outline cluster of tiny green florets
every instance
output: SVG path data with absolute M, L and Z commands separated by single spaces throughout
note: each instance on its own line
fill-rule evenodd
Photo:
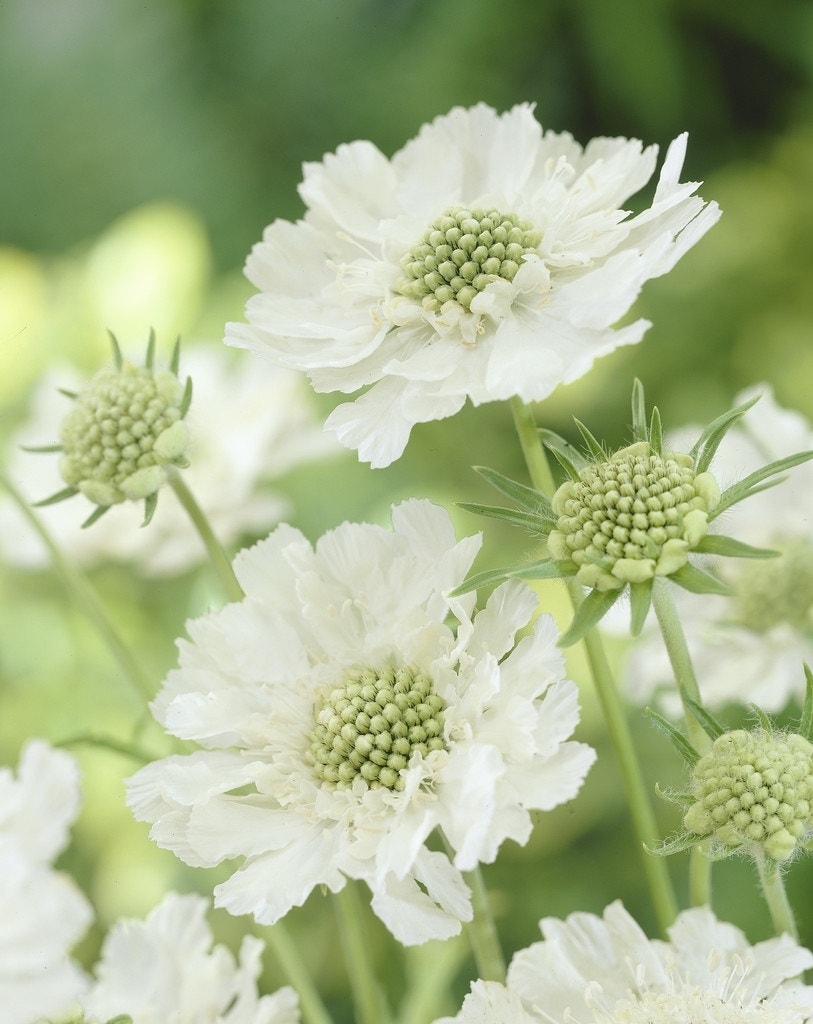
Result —
M 554 494 L 550 505 L 558 520 L 547 541 L 550 554 L 555 560 L 575 562 L 579 567 L 576 578 L 586 586 L 609 590 L 675 572 L 687 562 L 689 553 L 706 533 L 709 512 L 719 500 L 720 490 L 710 473 L 695 474 L 690 456 L 675 453 L 657 454 L 647 441 L 640 441 L 580 471 L 578 480 L 565 481 Z
M 63 452 L 60 462 L 60 473 L 68 486 L 76 488 L 97 505 L 104 506 L 145 498 L 157 491 L 166 479 L 167 465 L 181 460 L 188 443 L 188 431 L 182 420 L 183 386 L 175 374 L 168 371 L 158 371 L 124 362 L 120 368 L 103 368 L 77 398 L 75 405 L 63 422 L 60 439 Z
M 786 624 L 803 633 L 813 631 L 813 545 L 805 541 L 799 541 L 784 547 L 780 556 L 771 560 L 748 562 L 738 568 L 733 586 L 735 595 L 736 622 L 755 632 L 764 632 L 780 624 Z
M 329 693 L 317 714 L 310 742 L 310 759 L 319 780 L 341 787 L 350 787 L 357 777 L 366 781 L 371 788 L 383 787 L 399 791 L 405 786 L 400 774 L 416 752 L 425 757 L 432 751 L 445 749 L 446 745 L 443 737 L 445 701 L 435 693 L 431 679 L 413 669 L 388 667 L 380 670 L 364 669 L 350 672 L 344 682 Z
M 716 739 L 710 752 L 698 760 L 692 771 L 692 795 L 695 801 L 685 814 L 684 825 L 692 834 L 711 838 L 726 847 L 737 848 L 760 843 L 766 856 L 778 861 L 786 861 L 809 833 L 813 824 L 813 745 L 801 735 L 794 733 L 768 732 L 761 729 L 752 731 L 737 730 L 723 734 Z
M 526 255 L 533 253 L 541 240 L 541 233 L 515 214 L 489 210 L 452 207 L 429 226 L 420 240 L 400 261 L 404 276 L 397 285 L 397 291 L 406 297 L 418 300 L 431 309 L 438 309 L 446 302 L 455 301 L 468 311 L 474 298 L 490 283 L 498 279 L 512 281 Z

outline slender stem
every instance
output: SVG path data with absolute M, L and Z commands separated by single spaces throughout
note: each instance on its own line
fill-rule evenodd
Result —
M 381 1024 L 391 1018 L 375 976 L 370 943 L 365 936 L 362 918 L 362 909 L 355 883 L 349 880 L 342 890 L 335 895 L 334 905 L 337 911 L 340 939 L 359 1024 Z
M 460 936 L 444 941 L 435 941 L 429 944 L 407 947 L 407 965 L 409 976 L 405 994 L 397 1015 L 398 1024 L 422 1024 L 437 1018 L 438 1009 L 452 987 L 452 982 L 462 967 L 469 952 L 468 944 Z
M 665 933 L 677 915 L 677 902 L 668 869 L 663 859 L 649 854 L 644 848 L 656 845 L 660 835 L 627 720 L 599 633 L 591 629 L 583 639 L 589 667 L 610 738 L 614 748 L 634 830 L 641 844 L 643 867 L 654 911 L 661 931 Z M 536 489 L 550 497 L 556 487 L 543 447 L 539 441 L 536 424 L 529 407 L 516 398 L 511 401 L 512 413 L 531 480 Z M 573 607 L 577 608 L 583 599 L 581 587 L 572 580 L 566 585 Z
M 766 860 L 762 850 L 758 848 L 755 856 L 760 882 L 776 934 L 780 936 L 786 932 L 797 941 L 799 937 L 794 915 L 787 896 L 780 870 L 774 862 L 770 871 L 766 868 Z
M 333 1024 L 332 1019 L 324 1005 L 312 978 L 305 966 L 304 962 L 285 926 L 281 922 L 266 930 L 265 935 L 276 959 L 280 965 L 287 979 L 297 992 L 305 1024 Z
M 506 977 L 506 966 L 482 873 L 479 866 L 464 875 L 472 893 L 473 919 L 465 926 L 473 951 L 479 979 L 504 982 Z
M 154 687 L 149 677 L 121 637 L 94 589 L 84 574 L 69 561 L 57 546 L 47 530 L 21 494 L 4 474 L 0 474 L 0 482 L 6 489 L 14 502 L 36 532 L 49 553 L 53 567 L 60 577 L 66 590 L 73 598 L 105 644 L 124 674 L 142 698 L 149 700 L 154 696 Z
M 203 542 L 212 564 L 222 584 L 229 601 L 238 602 L 245 596 L 234 573 L 230 560 L 214 533 L 208 520 L 181 476 L 176 470 L 169 474 L 169 483 L 181 504 L 191 519 Z

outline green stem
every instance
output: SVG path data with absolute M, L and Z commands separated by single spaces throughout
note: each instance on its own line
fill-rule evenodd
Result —
M 780 869 L 774 862 L 770 871 L 766 867 L 766 859 L 762 850 L 758 849 L 755 856 L 760 882 L 776 934 L 780 936 L 785 933 L 789 934 L 797 942 L 799 937 L 794 915 L 787 897 Z
M 361 907 L 355 882 L 348 881 L 344 888 L 336 894 L 334 902 L 337 912 L 340 939 L 359 1024 L 381 1024 L 391 1018 L 375 976 L 371 952 L 371 944 L 365 935 Z
M 469 952 L 468 945 L 461 935 L 445 941 L 437 941 L 419 946 L 412 946 L 406 948 L 408 975 L 406 991 L 397 1016 L 398 1024 L 424 1024 L 437 1018 L 439 1010 L 446 1000 L 454 979 L 461 969 Z
M 472 892 L 473 919 L 465 926 L 473 951 L 479 979 L 504 982 L 506 978 L 506 967 L 496 926 L 491 909 L 487 891 L 479 866 L 473 870 L 465 873 L 464 877 Z
M 150 701 L 155 694 L 152 682 L 121 637 L 96 593 L 85 575 L 68 560 L 55 543 L 46 529 L 24 498 L 4 474 L 0 474 L 0 482 L 6 489 L 14 502 L 35 531 L 48 551 L 54 568 L 66 589 L 103 641 L 125 675 L 141 697 Z
M 230 560 L 214 533 L 208 520 L 181 476 L 176 470 L 169 474 L 168 480 L 180 503 L 188 514 L 203 542 L 210 560 L 220 580 L 229 601 L 240 602 L 244 596 L 242 589 L 234 573 Z
M 583 640 L 589 666 L 610 739 L 614 748 L 633 827 L 642 849 L 642 862 L 653 908 L 661 931 L 665 933 L 677 915 L 677 901 L 667 867 L 663 859 L 646 853 L 645 847 L 654 847 L 661 838 L 625 714 L 600 636 L 596 630 L 590 630 Z M 549 497 L 555 489 L 554 479 L 543 448 L 539 441 L 536 423 L 528 406 L 515 398 L 510 401 L 517 432 L 533 486 Z M 566 585 L 574 610 L 583 600 L 582 589 L 572 580 Z
M 285 926 L 281 922 L 266 930 L 265 935 L 276 959 L 287 979 L 297 992 L 305 1024 L 333 1024 L 332 1019 L 324 1005 L 311 976 L 305 967 L 304 962 Z
M 710 740 L 684 700 L 688 697 L 696 703 L 701 703 L 700 691 L 685 636 L 668 581 L 656 578 L 653 582 L 652 595 L 653 606 L 683 704 L 688 738 L 693 747 L 703 755 L 710 747 Z M 711 905 L 712 887 L 712 863 L 699 846 L 691 850 L 689 876 L 690 902 L 692 906 Z

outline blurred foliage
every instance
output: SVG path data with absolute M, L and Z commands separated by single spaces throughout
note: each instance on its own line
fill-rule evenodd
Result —
M 302 164 L 353 138 L 369 138 L 390 154 L 430 119 L 457 104 L 535 102 L 541 123 L 586 141 L 596 134 L 635 136 L 664 146 L 681 131 L 690 131 L 687 176 L 705 179 L 702 196 L 719 200 L 724 219 L 669 276 L 649 284 L 635 312 L 654 322 L 643 344 L 616 352 L 539 408 L 544 423 L 571 436 L 574 413 L 613 446 L 627 441 L 629 379 L 638 374 L 670 424 L 718 415 L 740 387 L 769 378 L 779 401 L 813 416 L 813 288 L 813 105 L 813 5 L 807 0 L 711 4 L 698 0 L 470 0 L 465 5 L 396 0 L 8 0 L 0 5 L 0 119 L 4 166 L 0 205 L 0 431 L 6 435 L 24 415 L 26 395 L 45 367 L 64 360 L 90 372 L 106 354 L 105 328 L 139 351 L 149 325 L 165 340 L 176 333 L 218 341 L 225 319 L 239 319 L 248 288 L 238 272 L 246 253 L 269 221 L 302 213 L 296 190 Z M 138 706 L 106 652 L 50 574 L 4 569 L 0 584 L 0 761 L 13 764 L 25 736 L 42 735 L 57 741 L 88 733 L 127 737 Z M 619 895 L 649 930 L 653 928 L 613 764 L 588 686 L 581 737 L 600 746 L 600 758 L 577 802 L 544 817 L 528 848 L 508 847 L 485 875 L 495 891 L 508 951 L 534 940 L 539 916 L 600 909 Z M 286 480 L 298 510 L 296 523 L 313 538 L 345 518 L 386 521 L 390 502 L 416 493 L 444 502 L 492 499 L 469 466 L 483 463 L 520 478 L 524 472 L 507 410 L 493 405 L 416 429 L 403 460 L 377 473 L 349 458 L 315 473 L 306 466 Z M 135 763 L 104 748 L 79 745 L 87 787 L 85 810 L 65 861 L 95 902 L 101 923 L 82 949 L 90 961 L 103 930 L 119 913 L 143 914 L 168 886 L 208 889 L 209 873 L 193 873 L 153 846 L 122 804 L 122 782 Z M 157 683 L 171 666 L 184 619 L 218 602 L 203 574 L 162 582 L 135 580 L 125 567 L 109 566 L 92 573 L 93 583 Z M 345 988 L 326 902 L 316 895 L 294 917 L 306 954 L 339 1007 Z M 769 924 L 746 864 L 727 862 L 715 870 L 717 906 L 757 939 L 769 933 Z M 678 768 L 666 742 L 635 721 L 651 780 L 674 781 Z M 799 903 L 803 941 L 813 943 L 810 862 L 790 871 L 790 896 Z M 527 539 L 490 526 L 481 565 L 510 560 L 527 549 Z M 234 943 L 246 923 L 218 914 L 217 932 Z M 382 979 L 392 972 L 393 944 L 385 935 L 378 947 Z M 144 722 L 138 741 L 161 754 L 161 731 Z M 479 530 L 483 523 L 456 511 L 460 532 Z M 566 622 L 562 596 L 554 587 L 544 593 Z M 675 826 L 672 808 L 658 807 L 665 831 Z M 671 863 L 685 894 L 685 857 Z

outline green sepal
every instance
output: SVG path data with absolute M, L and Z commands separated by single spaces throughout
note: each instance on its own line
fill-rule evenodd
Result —
M 145 368 L 152 371 L 154 367 L 156 338 L 154 329 L 150 328 L 145 359 Z
M 123 365 L 123 356 L 118 342 L 113 332 L 108 330 L 108 333 L 110 338 L 114 363 L 117 370 L 121 372 Z
M 512 568 L 508 567 L 484 571 L 473 574 L 457 587 L 447 593 L 449 597 L 458 597 L 480 588 L 503 582 L 511 577 Z
M 767 714 L 757 705 L 749 701 L 746 705 L 748 710 L 763 731 L 770 734 L 774 731 L 774 726 Z
M 588 450 L 594 461 L 599 462 L 603 462 L 607 460 L 608 454 L 601 444 L 587 427 L 578 419 L 574 417 L 574 421 L 585 442 Z
M 187 377 L 180 405 L 180 418 L 183 419 L 187 414 L 190 407 L 193 395 L 193 382 L 191 377 Z
M 171 372 L 176 376 L 178 376 L 180 361 L 181 338 L 179 334 L 174 344 L 169 366 Z
M 30 453 L 55 453 L 63 451 L 63 446 L 57 442 L 52 444 L 36 446 L 22 445 L 19 446 L 21 450 Z
M 508 497 L 512 498 L 518 505 L 529 511 L 540 511 L 540 506 L 550 508 L 550 502 L 544 495 L 532 488 L 513 480 L 494 470 L 487 467 L 476 466 L 472 468 L 495 488 Z
M 148 526 L 152 519 L 157 506 L 158 498 L 158 491 L 155 491 L 147 496 L 144 501 L 144 518 L 141 524 L 141 528 Z
M 670 788 L 663 788 L 659 783 L 655 783 L 655 789 L 656 795 L 668 802 L 687 809 L 696 802 L 693 796 L 686 792 L 680 792 Z
M 670 574 L 668 578 L 688 591 L 700 594 L 715 594 L 723 596 L 730 596 L 732 591 L 724 582 L 689 563 L 685 563 L 681 568 Z
M 695 469 L 697 473 L 706 472 L 721 442 L 730 428 L 758 401 L 760 396 L 756 396 L 748 401 L 725 412 L 715 419 L 705 428 L 689 453 L 695 461 Z
M 709 522 L 735 504 L 771 486 L 780 483 L 780 479 L 769 480 L 770 477 L 775 477 L 786 470 L 808 461 L 813 457 L 813 451 L 808 450 L 773 462 L 752 473 L 737 483 L 726 489 L 722 494 L 719 503 L 709 512 Z
M 631 397 L 632 431 L 634 441 L 648 441 L 646 409 L 644 387 L 640 379 L 634 378 Z
M 579 606 L 569 627 L 559 640 L 559 646 L 563 648 L 570 646 L 579 641 L 591 628 L 597 624 L 600 620 L 619 598 L 624 588 L 620 588 L 603 591 L 593 588 Z
M 652 708 L 646 707 L 643 714 L 651 721 L 653 725 L 666 735 L 689 768 L 693 768 L 701 756 L 684 735 L 677 730 L 669 721 Z
M 545 428 L 538 428 L 539 437 L 545 445 L 549 449 L 571 479 L 577 482 L 580 478 L 579 473 L 591 463 L 572 445 L 559 435 Z
M 690 697 L 683 690 L 681 697 L 684 704 L 689 710 L 698 723 L 713 742 L 727 731 L 711 714 L 705 707 Z
M 706 837 L 691 833 L 682 833 L 669 839 L 664 840 L 654 848 L 645 845 L 645 849 L 652 855 L 665 857 L 686 851 L 705 841 Z
M 761 559 L 778 557 L 781 553 L 773 549 L 757 548 L 732 538 L 717 534 L 706 534 L 692 551 L 699 554 L 707 554 L 728 557 L 751 558 L 757 558 Z
M 32 507 L 45 507 L 70 498 L 79 493 L 79 489 L 74 487 L 69 487 L 37 502 L 32 503 Z
M 95 509 L 81 525 L 81 529 L 87 529 L 100 519 L 110 508 L 110 505 L 97 505 Z
M 57 390 L 58 392 L 72 400 L 75 400 L 79 398 L 79 393 L 72 390 L 66 388 L 58 387 Z
M 503 582 L 508 579 L 534 580 L 563 578 L 572 574 L 571 568 L 576 569 L 575 564 L 564 562 L 555 562 L 550 559 L 545 559 L 523 566 L 508 567 L 484 571 L 470 576 L 460 585 L 448 594 L 453 597 L 460 596 L 473 590 Z
M 474 514 L 504 521 L 534 532 L 546 534 L 550 532 L 549 521 L 536 514 L 508 508 L 465 502 L 456 502 L 456 506 Z
M 659 456 L 663 456 L 663 434 L 661 417 L 657 407 L 653 407 L 651 416 L 648 440 L 653 451 Z
M 631 620 L 630 625 L 631 636 L 636 638 L 640 635 L 651 606 L 652 590 L 652 580 L 639 583 L 631 583 L 630 588 Z
M 803 663 L 806 685 L 806 693 L 798 730 L 799 734 L 810 742 L 813 742 L 813 673 L 807 663 Z

